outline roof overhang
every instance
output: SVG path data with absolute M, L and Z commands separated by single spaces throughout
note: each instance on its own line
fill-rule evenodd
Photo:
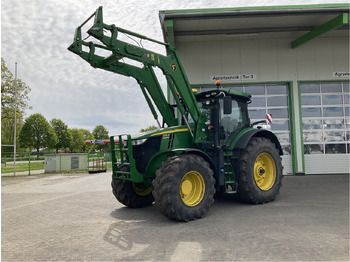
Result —
M 289 38 L 292 39 L 290 47 L 295 48 L 313 39 L 322 35 L 326 37 L 349 37 L 349 4 L 330 4 L 328 5 L 288 6 L 270 7 L 257 7 L 235 8 L 213 9 L 187 10 L 172 10 L 160 11 L 159 15 L 165 41 L 173 44 L 178 41 L 207 41 L 243 39 Z

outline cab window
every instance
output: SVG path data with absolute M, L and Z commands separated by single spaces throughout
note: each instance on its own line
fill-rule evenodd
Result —
M 230 114 L 224 114 L 223 101 L 223 99 L 220 99 L 220 116 L 221 122 L 220 124 L 225 135 L 223 139 L 226 143 L 231 134 L 233 135 L 240 129 L 248 123 L 249 123 L 248 115 L 245 103 L 241 101 L 233 100 L 232 101 L 232 113 Z

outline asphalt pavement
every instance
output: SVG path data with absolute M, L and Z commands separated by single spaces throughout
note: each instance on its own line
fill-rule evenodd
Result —
M 233 198 L 225 197 L 216 198 L 214 203 L 204 218 L 188 222 L 178 222 L 170 220 L 163 216 L 155 206 L 138 209 L 126 208 L 115 199 L 110 188 L 111 173 L 92 174 L 82 174 L 44 175 L 25 177 L 2 177 L 1 188 L 1 207 L 2 211 L 1 228 L 2 261 L 349 261 L 349 175 L 318 175 L 299 177 L 288 176 L 284 178 L 281 192 L 274 202 L 262 205 L 251 205 L 242 203 Z

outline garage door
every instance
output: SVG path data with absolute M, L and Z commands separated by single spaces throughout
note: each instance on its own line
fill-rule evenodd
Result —
M 316 83 L 302 83 L 300 84 L 304 146 L 305 166 L 305 174 L 344 173 L 349 173 L 350 149 L 350 131 L 349 82 L 321 82 Z

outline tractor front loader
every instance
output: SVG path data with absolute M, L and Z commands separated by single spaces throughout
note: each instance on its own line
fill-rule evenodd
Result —
M 273 201 L 279 193 L 282 182 L 281 146 L 276 136 L 268 130 L 253 128 L 248 115 L 248 105 L 251 101 L 250 94 L 224 89 L 218 84 L 216 89 L 196 93 L 192 89 L 174 46 L 147 37 L 103 22 L 102 6 L 100 7 L 76 30 L 74 41 L 68 49 L 88 62 L 91 66 L 136 79 L 155 119 L 161 128 L 157 130 L 135 136 L 127 135 L 112 136 L 110 145 L 112 154 L 112 190 L 117 200 L 128 207 L 135 208 L 156 204 L 163 215 L 174 220 L 187 221 L 203 217 L 213 202 L 215 193 L 237 194 L 244 202 L 258 204 Z M 120 40 L 120 35 L 152 42 L 165 47 L 167 56 L 143 48 L 142 44 L 137 45 Z M 175 104 L 170 104 L 163 93 L 154 70 L 155 66 L 163 72 Z M 93 38 L 96 42 L 89 42 L 82 38 L 82 28 L 93 18 L 93 25 L 87 31 L 88 36 Z M 128 61 L 139 61 L 143 66 L 138 67 Z M 163 122 L 160 126 L 156 108 L 161 115 Z M 103 50 L 108 55 L 100 55 L 98 50 Z

